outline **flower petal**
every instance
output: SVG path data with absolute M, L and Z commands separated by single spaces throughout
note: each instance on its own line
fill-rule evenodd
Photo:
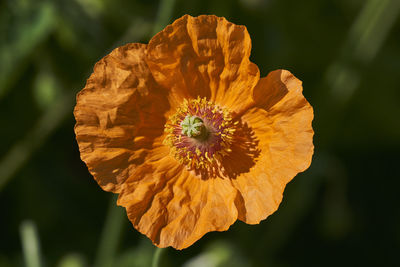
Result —
M 76 119 L 75 132 L 82 159 L 86 164 L 90 172 L 102 188 L 107 191 L 119 192 L 122 184 L 131 174 L 136 167 L 144 162 L 147 154 L 152 148 L 154 138 L 162 134 L 165 121 L 164 115 L 169 108 L 167 97 L 167 92 L 156 84 L 144 60 L 146 48 L 145 44 L 128 44 L 114 50 L 95 65 L 94 71 L 88 80 L 86 86 L 77 96 L 77 102 L 74 113 Z
M 210 100 L 233 111 L 245 106 L 252 101 L 251 96 L 252 90 L 259 80 L 259 71 L 257 66 L 250 62 L 251 40 L 245 26 L 240 26 L 230 23 L 224 18 L 213 16 L 205 16 L 193 17 L 185 15 L 153 37 L 149 43 L 147 51 L 147 62 L 156 81 L 171 91 L 170 102 L 173 107 L 179 106 L 185 98 L 205 97 Z
M 234 202 L 237 195 L 237 191 L 228 179 L 213 179 L 203 180 L 189 172 L 168 154 L 164 154 L 164 156 L 150 163 L 146 163 L 136 170 L 133 176 L 127 180 L 118 200 L 118 205 L 125 206 L 129 218 L 136 229 L 150 238 L 154 244 L 160 247 L 172 246 L 177 249 L 182 249 L 191 245 L 206 233 L 212 231 L 225 231 L 237 220 L 237 210 Z
M 254 90 L 254 100 L 257 106 L 248 110 L 242 117 L 242 121 L 246 122 L 253 130 L 259 141 L 258 149 L 261 149 L 260 157 L 254 167 L 249 172 L 238 177 L 232 181 L 234 185 L 240 192 L 243 199 L 243 208 L 239 210 L 239 219 L 250 224 L 258 223 L 276 210 L 281 202 L 283 191 L 287 183 L 298 173 L 303 171 L 309 167 L 314 149 L 312 141 L 313 137 L 313 131 L 311 123 L 313 118 L 313 110 L 302 94 L 301 82 L 289 72 L 284 70 L 271 72 L 267 77 L 262 78 Z

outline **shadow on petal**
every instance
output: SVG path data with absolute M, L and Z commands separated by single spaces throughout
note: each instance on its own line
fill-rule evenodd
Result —
M 258 84 L 253 90 L 253 100 L 256 106 L 263 109 L 267 111 L 284 98 L 289 92 L 287 85 L 285 81 L 288 71 L 282 70 L 276 70 L 271 72 L 265 77 L 260 79 Z
M 220 158 L 217 163 L 210 165 L 208 169 L 194 170 L 195 174 L 201 176 L 201 179 L 205 180 L 213 178 L 223 178 L 234 179 L 241 174 L 250 172 L 250 170 L 256 163 L 261 151 L 258 147 L 259 141 L 256 137 L 254 131 L 245 123 L 239 120 L 234 134 L 232 143 L 230 147 L 230 151 Z
M 221 162 L 222 172 L 223 176 L 233 179 L 242 174 L 249 172 L 251 168 L 255 165 L 261 151 L 258 147 L 259 140 L 257 139 L 253 130 L 247 124 L 240 121 L 238 125 L 235 133 L 233 139 L 234 140 L 231 147 L 231 152 L 227 155 L 222 158 Z

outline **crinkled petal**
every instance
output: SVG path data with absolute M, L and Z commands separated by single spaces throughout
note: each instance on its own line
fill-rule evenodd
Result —
M 152 149 L 154 139 L 162 134 L 165 122 L 164 115 L 169 108 L 166 91 L 159 87 L 155 82 L 144 60 L 146 48 L 145 44 L 128 44 L 114 50 L 95 65 L 93 74 L 89 78 L 85 87 L 77 96 L 77 102 L 74 113 L 76 119 L 75 132 L 82 160 L 86 163 L 90 172 L 102 188 L 107 191 L 119 192 L 124 181 L 132 174 L 136 167 L 145 161 L 147 153 Z
M 237 209 L 234 202 L 237 194 L 236 190 L 228 179 L 213 179 L 203 180 L 188 171 L 168 154 L 168 148 L 160 146 L 157 159 L 153 158 L 145 163 L 139 168 L 134 173 L 126 182 L 118 200 L 118 204 L 125 207 L 129 218 L 135 228 L 150 238 L 154 244 L 160 247 L 172 246 L 177 249 L 182 249 L 191 245 L 209 231 L 225 231 L 237 220 Z
M 249 124 L 259 141 L 258 147 L 261 151 L 259 159 L 249 173 L 244 174 L 231 181 L 240 193 L 242 198 L 242 206 L 238 205 L 239 209 L 239 219 L 250 224 L 258 223 L 276 210 L 281 202 L 283 191 L 287 183 L 298 173 L 303 171 L 309 167 L 313 152 L 313 131 L 312 126 L 313 110 L 302 94 L 302 87 L 301 82 L 289 72 L 284 70 L 279 70 L 270 73 L 267 77 L 262 78 L 254 90 L 254 100 L 257 106 L 248 110 L 242 117 L 242 121 Z
M 208 15 L 193 17 L 185 15 L 153 37 L 149 43 L 147 51 L 147 62 L 156 81 L 171 91 L 170 102 L 173 107 L 179 106 L 185 98 L 205 97 L 210 100 L 233 111 L 240 109 L 252 101 L 251 96 L 252 90 L 259 80 L 259 71 L 257 66 L 250 62 L 251 40 L 245 26 L 239 26 L 228 22 L 225 18 Z

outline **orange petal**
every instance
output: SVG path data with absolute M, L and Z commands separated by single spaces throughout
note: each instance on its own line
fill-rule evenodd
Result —
M 155 82 L 144 60 L 147 45 L 141 44 L 128 44 L 114 50 L 95 65 L 93 74 L 89 78 L 85 87 L 77 96 L 77 102 L 74 113 L 76 119 L 75 132 L 82 159 L 86 164 L 90 172 L 105 191 L 120 192 L 121 184 L 132 174 L 136 167 L 144 162 L 148 151 L 152 149 L 154 139 L 162 134 L 165 122 L 164 115 L 169 108 L 167 100 L 166 91 L 160 88 Z
M 251 46 L 251 40 L 245 26 L 239 26 L 228 22 L 225 18 L 205 15 L 197 17 L 185 15 L 153 37 L 148 45 L 147 54 L 147 62 L 156 81 L 171 91 L 170 102 L 173 107 L 179 106 L 185 98 L 205 97 L 210 100 L 233 111 L 240 109 L 252 101 L 251 96 L 252 90 L 259 80 L 259 71 L 257 66 L 249 61 Z
M 118 200 L 118 204 L 125 207 L 129 218 L 136 229 L 150 238 L 154 244 L 160 247 L 172 246 L 177 249 L 182 249 L 191 245 L 206 233 L 212 231 L 225 231 L 237 220 L 237 211 L 234 201 L 238 191 L 232 187 L 231 182 L 227 179 L 213 179 L 203 180 L 189 172 L 181 165 L 176 162 L 171 156 L 165 154 L 151 163 L 146 163 L 136 170 L 132 177 L 127 180 Z
M 271 72 L 267 77 L 262 78 L 254 90 L 254 101 L 258 106 L 247 111 L 242 117 L 242 120 L 250 125 L 259 141 L 258 147 L 261 151 L 260 156 L 254 167 L 247 173 L 231 181 L 241 194 L 243 204 L 238 216 L 240 220 L 250 224 L 258 223 L 276 210 L 280 204 L 285 186 L 296 174 L 303 171 L 309 167 L 313 152 L 313 131 L 312 127 L 313 109 L 303 96 L 301 82 L 289 72 L 284 70 Z

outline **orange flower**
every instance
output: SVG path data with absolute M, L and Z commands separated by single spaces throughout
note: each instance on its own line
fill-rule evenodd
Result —
M 251 43 L 246 27 L 233 24 L 222 18 L 214 16 L 193 17 L 185 15 L 153 37 L 147 45 L 135 43 L 119 47 L 98 62 L 84 89 L 78 95 L 74 113 L 76 120 L 75 132 L 82 159 L 100 186 L 105 190 L 119 194 L 118 204 L 126 208 L 128 217 L 136 229 L 147 236 L 159 247 L 171 246 L 177 249 L 187 248 L 209 231 L 225 231 L 238 219 L 249 224 L 257 224 L 275 211 L 280 204 L 285 186 L 296 174 L 308 168 L 313 154 L 312 129 L 313 110 L 302 94 L 301 81 L 285 70 L 277 70 L 260 79 L 258 67 L 249 60 Z

